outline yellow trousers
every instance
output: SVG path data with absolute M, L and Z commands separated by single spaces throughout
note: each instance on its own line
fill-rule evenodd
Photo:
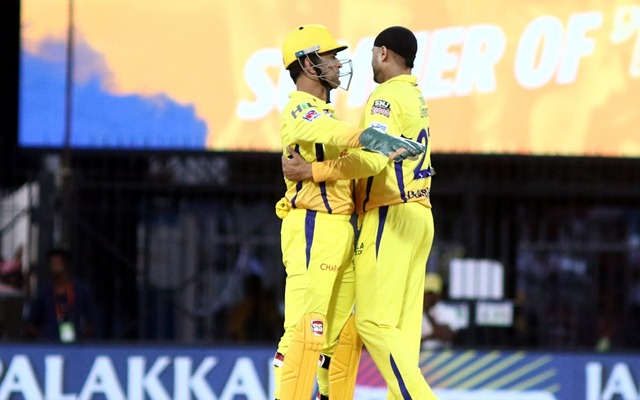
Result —
M 434 237 L 434 225 L 431 209 L 415 203 L 406 203 L 371 210 L 364 214 L 355 252 L 356 307 L 355 312 L 357 330 L 371 356 L 388 386 L 390 399 L 432 400 L 436 399 L 419 368 L 419 359 L 423 296 L 426 265 Z
M 353 243 L 354 237 L 353 226 L 350 221 L 350 216 L 329 214 L 293 208 L 283 220 L 281 230 L 281 246 L 284 266 L 286 271 L 284 327 L 285 331 L 278 344 L 278 352 L 287 356 L 287 351 L 296 325 L 304 315 L 311 313 L 319 313 L 326 316 L 325 339 L 322 353 L 332 357 L 341 329 L 353 311 L 355 295 L 355 288 L 353 262 Z M 328 385 L 325 373 L 319 383 L 320 391 L 326 393 Z M 279 394 L 279 383 L 276 378 L 276 399 Z

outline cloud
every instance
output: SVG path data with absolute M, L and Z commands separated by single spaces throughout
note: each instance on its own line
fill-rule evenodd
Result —
M 195 107 L 190 104 L 180 104 L 165 94 L 159 93 L 152 96 L 110 93 L 107 89 L 111 76 L 101 55 L 89 47 L 85 41 L 78 40 L 75 49 L 75 63 L 70 144 L 75 148 L 106 149 L 150 149 L 205 150 L 207 127 L 205 122 L 196 116 Z M 65 89 L 66 47 L 64 43 L 48 39 L 42 42 L 34 55 L 23 50 L 21 54 L 19 121 L 19 144 L 28 147 L 60 147 L 65 145 Z

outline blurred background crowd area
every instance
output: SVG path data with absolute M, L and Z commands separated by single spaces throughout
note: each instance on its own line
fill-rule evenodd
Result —
M 62 247 L 69 251 L 73 274 L 89 286 L 98 324 L 91 340 L 103 342 L 250 343 L 274 345 L 280 334 L 285 273 L 280 258 L 280 223 L 273 210 L 284 190 L 279 154 L 266 152 L 80 150 L 23 148 L 18 143 L 19 40 L 18 1 L 2 2 L 3 32 L 0 38 L 0 188 L 0 336 L 3 341 L 26 341 L 23 318 L 38 290 L 49 279 L 47 254 L 51 248 Z M 437 172 L 431 188 L 436 231 L 433 250 L 425 270 L 440 273 L 444 282 L 443 298 L 459 315 L 455 346 L 463 348 L 520 348 L 542 350 L 640 350 L 640 228 L 640 159 L 629 157 L 580 157 L 439 153 L 436 145 L 431 159 Z M 499 280 L 483 275 L 487 262 L 496 267 Z M 466 282 L 484 282 L 478 292 L 464 286 Z M 451 267 L 461 262 L 469 268 L 466 272 Z
M 40 281 L 47 281 L 47 250 L 63 244 L 70 252 L 74 274 L 89 285 L 102 322 L 94 340 L 119 341 L 161 341 L 221 343 L 246 342 L 273 343 L 279 335 L 285 273 L 282 268 L 279 245 L 280 225 L 273 208 L 284 188 L 277 154 L 257 153 L 203 154 L 73 153 L 67 177 L 63 176 L 59 154 L 6 152 L 2 172 L 2 216 L 0 228 L 3 281 L 22 289 L 26 305 Z M 433 154 L 433 161 L 439 172 L 434 179 L 432 196 L 436 227 L 434 247 L 426 269 L 440 274 L 444 281 L 443 299 L 463 311 L 455 346 L 545 349 L 639 349 L 636 333 L 640 326 L 640 166 L 637 160 L 455 155 Z M 453 261 L 494 262 L 500 273 L 498 294 L 453 291 L 451 286 L 462 279 L 452 271 Z M 482 300 L 508 304 L 511 315 L 494 321 L 477 321 L 476 304 Z M 24 340 L 15 326 L 5 333 L 5 340 Z M 479 282 L 489 278 L 480 275 L 473 279 Z

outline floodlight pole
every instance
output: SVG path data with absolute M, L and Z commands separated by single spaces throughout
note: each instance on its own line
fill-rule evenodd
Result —
M 61 238 L 62 246 L 67 248 L 71 245 L 72 205 L 73 194 L 72 169 L 72 148 L 71 144 L 73 107 L 74 45 L 74 0 L 68 0 L 68 24 L 66 58 L 65 94 L 64 135 L 64 144 L 61 165 L 61 192 L 62 197 L 61 224 L 62 231 Z

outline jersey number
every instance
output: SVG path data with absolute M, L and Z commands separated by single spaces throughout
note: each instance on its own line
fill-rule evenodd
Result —
M 422 169 L 424 163 L 426 158 L 427 153 L 425 152 L 422 156 L 418 165 L 414 170 L 414 179 L 420 179 L 430 177 L 432 174 L 432 169 L 429 164 L 426 169 Z M 429 132 L 427 127 L 427 130 L 423 129 L 421 130 L 417 139 L 418 142 L 424 144 L 427 148 L 429 139 Z

